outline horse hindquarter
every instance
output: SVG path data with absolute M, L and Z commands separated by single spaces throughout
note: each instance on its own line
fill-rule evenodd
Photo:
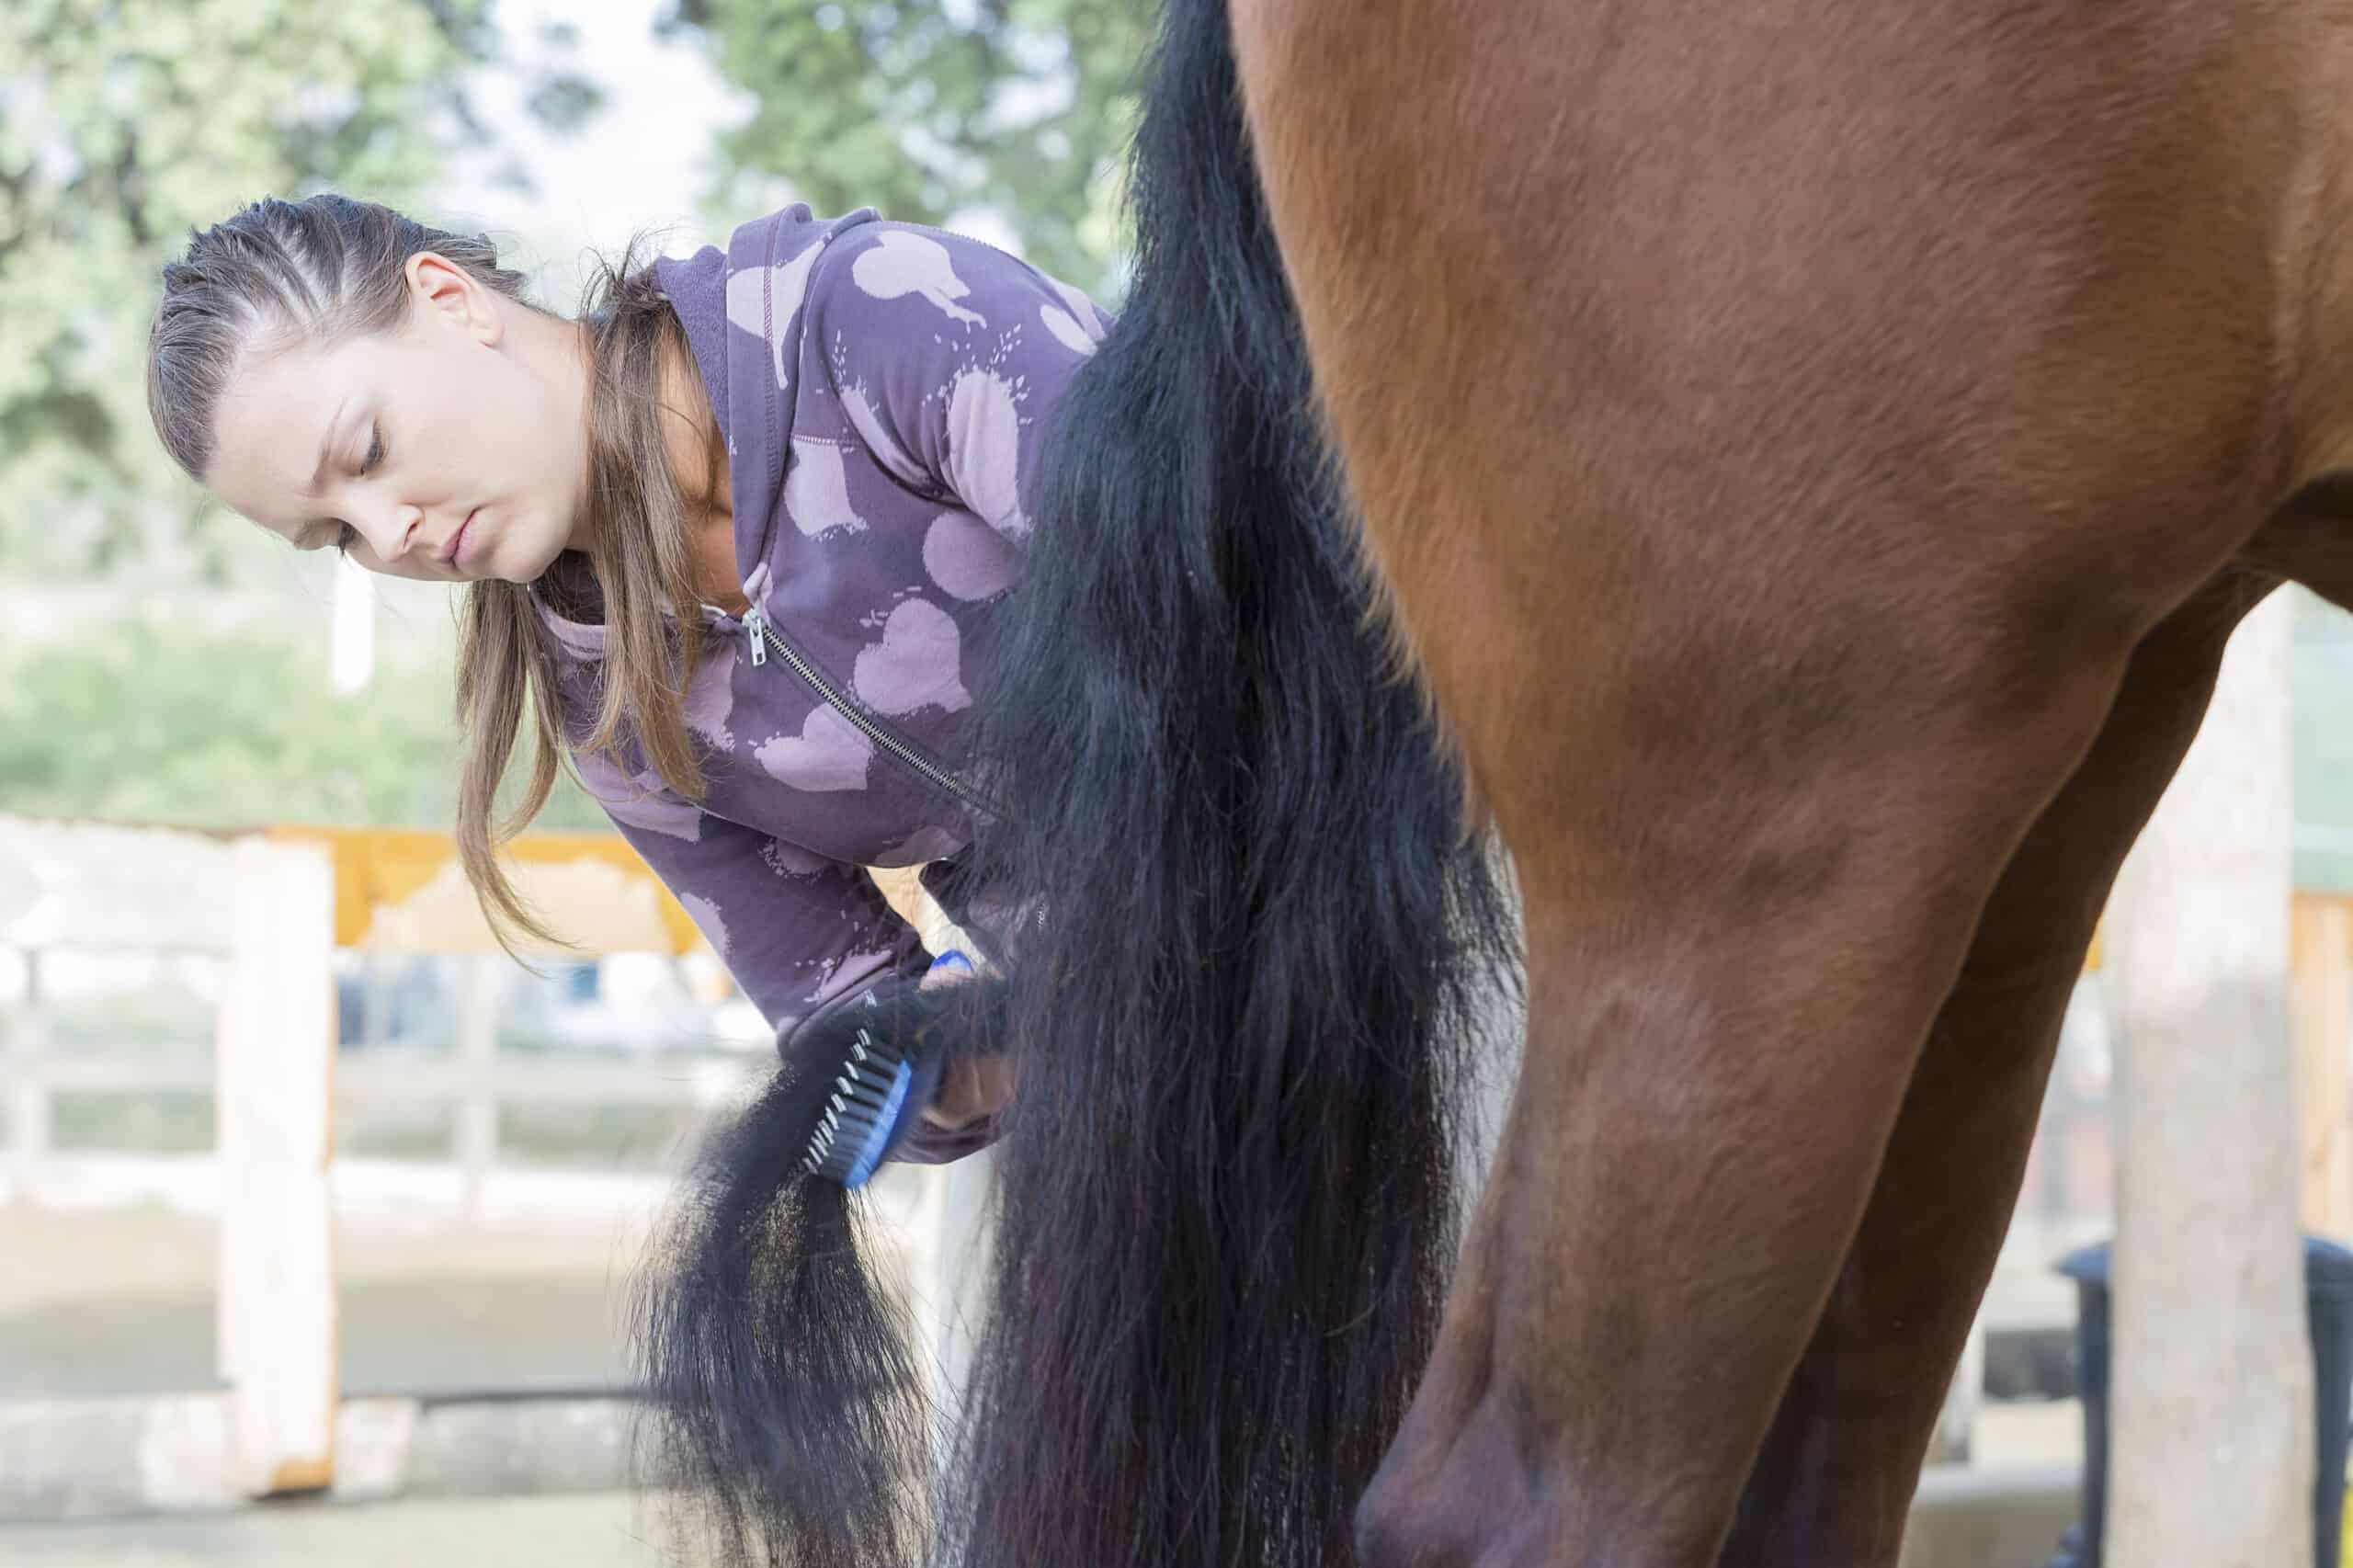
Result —
M 1369 1562 L 1712 1562 L 1774 1413 L 1855 1239 L 1922 1050 L 2005 866 L 2102 730 L 2136 644 L 2253 533 L 2285 483 L 2275 378 L 2298 127 L 2279 92 L 2296 42 L 2224 8 L 2166 5 L 1984 16 L 1981 7 L 1776 3 L 1702 17 L 1681 6 L 1243 4 L 1233 14 L 1257 159 L 1329 419 L 1398 623 L 1514 852 L 1528 904 L 1531 1029 L 1519 1093 L 1427 1378 L 1363 1514 Z

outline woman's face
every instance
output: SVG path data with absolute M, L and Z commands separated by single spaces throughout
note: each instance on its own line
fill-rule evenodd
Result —
M 585 380 L 574 327 L 495 294 L 439 256 L 423 253 L 407 262 L 411 308 L 399 328 L 327 345 L 302 343 L 247 364 L 227 390 L 216 417 L 214 459 L 204 483 L 224 504 L 302 549 L 343 548 L 368 570 L 426 581 L 535 580 L 575 540 L 586 478 Z

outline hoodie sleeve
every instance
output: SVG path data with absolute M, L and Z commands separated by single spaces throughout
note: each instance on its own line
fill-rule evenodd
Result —
M 775 1029 L 779 1058 L 790 1056 L 797 1035 L 810 1021 L 887 982 L 918 982 L 931 960 L 914 927 L 901 918 L 862 867 L 821 858 L 661 791 L 633 790 L 608 798 L 592 783 L 591 788 L 622 835 L 682 904 L 741 987 Z M 949 1131 L 921 1121 L 892 1154 L 893 1161 L 918 1165 L 949 1164 L 988 1145 L 998 1131 L 994 1116 Z M 628 784 L 617 772 L 605 786 Z
M 574 754 L 575 771 L 626 839 L 683 906 L 745 993 L 778 1032 L 779 1052 L 790 1051 L 793 1038 L 811 1019 L 888 980 L 919 980 L 929 960 L 915 929 L 900 917 L 861 867 L 824 858 L 755 829 L 710 813 L 651 779 L 631 778 L 595 756 Z
M 917 492 L 952 500 L 1017 542 L 1029 531 L 1024 501 L 1048 418 L 1069 382 L 1108 332 L 1108 320 L 1084 293 L 987 244 L 943 232 L 878 222 L 849 231 L 829 247 L 812 283 L 812 320 L 848 419 L 883 469 Z

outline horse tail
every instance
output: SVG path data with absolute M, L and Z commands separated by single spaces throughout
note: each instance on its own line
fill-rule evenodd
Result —
M 875 1009 L 838 1009 L 801 1037 L 767 1086 L 702 1146 L 638 1278 L 631 1309 L 632 1346 L 647 1392 L 645 1442 L 654 1476 L 677 1492 L 699 1560 L 756 1568 L 912 1568 L 930 1561 L 934 1407 L 893 1275 L 869 1244 L 865 1194 L 807 1168 L 814 1131 L 829 1111 L 848 1125 L 836 1092 L 853 1042 L 879 1039 L 895 1056 L 939 1059 L 1004 1049 L 1003 984 L 984 981 L 936 992 L 892 990 Z
M 1251 164 L 1222 3 L 1170 0 L 1156 47 L 1132 164 L 1139 263 L 1121 319 L 1060 404 L 1051 451 L 1029 496 L 1035 532 L 982 712 L 984 753 L 1007 812 L 976 848 L 980 874 L 1032 898 L 1009 963 L 1018 1093 L 1000 1143 L 991 1302 L 942 1516 L 952 1558 L 975 1568 L 1338 1564 L 1350 1559 L 1350 1521 L 1430 1352 L 1453 1251 L 1458 1078 L 1489 986 L 1512 971 L 1511 922 L 1498 867 L 1468 823 L 1463 781 L 1395 659 L 1318 424 L 1301 334 Z

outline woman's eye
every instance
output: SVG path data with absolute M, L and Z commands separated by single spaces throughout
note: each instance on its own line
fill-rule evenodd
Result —
M 371 423 L 371 438 L 369 447 L 358 472 L 363 476 L 373 471 L 382 460 L 383 446 L 381 430 L 381 422 Z

